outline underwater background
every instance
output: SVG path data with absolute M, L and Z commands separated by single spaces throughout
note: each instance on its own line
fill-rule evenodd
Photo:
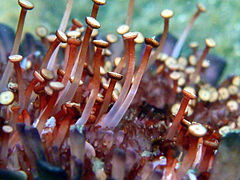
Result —
M 200 48 L 204 49 L 204 39 L 209 37 L 214 39 L 217 45 L 211 52 L 221 57 L 225 58 L 227 62 L 227 66 L 224 72 L 222 79 L 233 74 L 240 74 L 240 20 L 239 8 L 240 10 L 240 4 L 238 1 L 228 0 L 203 0 L 199 1 L 191 0 L 135 0 L 135 7 L 132 27 L 132 31 L 137 31 L 142 32 L 145 37 L 149 37 L 161 33 L 163 29 L 163 18 L 161 18 L 160 13 L 163 9 L 169 9 L 173 10 L 175 15 L 170 22 L 170 31 L 174 36 L 179 37 L 189 20 L 196 10 L 196 3 L 199 2 L 203 4 L 207 9 L 207 13 L 202 13 L 195 23 L 192 29 L 183 49 L 183 54 L 185 55 L 189 54 L 190 48 L 188 48 L 189 42 L 196 41 L 200 44 Z M 39 25 L 43 25 L 47 27 L 50 32 L 54 32 L 58 27 L 65 9 L 66 0 L 31 0 L 35 7 L 32 11 L 27 14 L 24 32 L 28 32 L 35 33 L 35 28 Z M 98 19 L 101 24 L 100 32 L 106 33 L 115 31 L 118 26 L 124 23 L 127 15 L 128 0 L 108 0 L 106 5 L 100 8 L 99 12 Z M 0 13 L 0 23 L 4 23 L 10 26 L 15 30 L 16 29 L 18 17 L 20 10 L 16 0 L 1 0 Z M 71 18 L 76 17 L 84 23 L 84 17 L 89 15 L 92 5 L 92 0 L 75 0 L 71 16 Z

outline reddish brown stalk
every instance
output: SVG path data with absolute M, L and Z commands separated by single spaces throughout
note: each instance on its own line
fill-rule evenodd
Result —
M 114 89 L 115 85 L 117 81 L 122 79 L 123 76 L 120 74 L 112 72 L 108 72 L 108 77 L 112 79 L 111 80 L 107 90 L 104 97 L 103 103 L 100 110 L 98 114 L 97 120 L 99 120 L 104 113 L 106 113 L 107 110 L 111 101 L 112 95 L 112 93 Z
M 71 12 L 73 1 L 74 0 L 68 0 L 67 6 L 65 12 L 64 16 L 61 22 L 61 24 L 59 28 L 60 29 L 64 32 L 66 29 L 68 20 Z M 103 5 L 107 2 L 104 0 L 93 0 L 94 3 L 92 11 L 92 17 L 96 19 L 99 7 L 99 5 Z M 55 67 L 55 63 L 57 58 L 58 51 L 60 49 L 57 49 L 57 50 L 54 55 L 53 53 L 52 61 L 52 65 L 51 63 L 50 66 L 48 66 L 49 69 L 53 69 Z M 75 94 L 74 92 L 73 94 Z M 75 91 L 76 93 L 76 90 Z
M 203 152 L 200 164 L 198 169 L 199 169 L 200 172 L 207 172 L 209 169 L 209 167 L 211 159 L 214 155 L 215 150 L 218 148 L 218 143 L 209 141 L 208 140 L 204 140 L 203 143 L 204 148 L 205 146 L 205 151 Z
M 49 48 L 42 61 L 42 65 L 41 68 L 47 68 L 47 65 L 51 56 L 57 47 L 60 43 L 60 42 L 57 37 L 51 44 Z
M 65 104 L 63 106 L 62 104 L 61 110 L 54 115 L 54 118 L 58 121 L 59 120 L 67 114 L 67 108 Z
M 70 124 L 72 117 L 71 115 L 67 115 L 66 118 L 63 119 L 61 123 L 55 138 L 54 137 L 53 146 L 55 146 L 59 148 L 61 147 L 62 143 L 63 143 L 66 136 L 69 130 Z
M 191 166 L 195 159 L 197 151 L 198 147 L 197 149 L 198 143 L 198 138 L 194 137 L 190 137 L 193 138 L 189 141 L 191 141 L 189 145 L 189 149 L 186 155 L 183 160 L 180 168 L 176 171 L 176 175 L 177 179 L 182 179 L 182 177 L 186 174 L 188 170 Z
M 68 61 L 69 57 L 70 53 L 69 55 L 70 49 L 70 44 L 68 43 L 67 42 L 66 47 L 64 50 L 64 60 L 62 64 L 62 67 L 65 71 L 66 69 L 66 68 Z M 66 32 L 68 33 L 66 34 L 68 38 L 71 38 L 75 39 L 80 37 L 81 36 L 81 32 L 73 30 L 75 28 L 70 28 L 70 31 Z M 75 26 L 74 24 L 73 26 Z
M 91 17 L 95 18 L 96 20 L 98 12 L 100 4 L 101 5 L 107 4 L 106 3 L 106 1 L 104 0 L 93 0 L 94 4 L 92 10 Z
M 161 12 L 161 15 L 164 19 L 164 30 L 160 40 L 159 45 L 158 47 L 150 58 L 149 62 L 148 63 L 148 68 L 150 68 L 157 58 L 157 57 L 162 50 L 163 47 L 165 43 L 167 37 L 169 26 L 169 20 L 173 15 L 173 11 L 166 9 Z
M 25 124 L 30 126 L 31 124 L 31 119 L 30 115 L 26 109 L 24 109 L 22 113 L 22 114 L 24 121 Z
M 87 56 L 85 62 L 85 63 L 90 65 L 91 64 L 90 61 L 91 63 L 90 58 L 91 60 L 90 54 L 91 50 L 89 48 L 87 51 Z M 90 43 L 92 40 L 92 38 L 90 38 Z M 94 52 L 94 51 L 93 50 L 93 52 Z
M 185 29 L 180 37 L 177 42 L 174 48 L 172 53 L 172 57 L 176 58 L 178 57 L 180 53 L 184 43 L 194 23 L 197 18 L 201 13 L 206 11 L 205 7 L 203 5 L 199 4 L 197 4 L 197 11 L 190 20 L 187 25 Z
M 176 172 L 176 179 L 182 179 L 183 177 L 187 172 L 189 168 L 191 168 L 192 165 L 195 159 L 198 149 L 198 144 L 199 138 L 201 138 L 207 133 L 207 129 L 203 126 L 201 124 L 193 123 L 195 124 L 191 124 L 188 128 L 189 136 L 189 149 L 187 153 L 184 158 L 180 167 Z
M 30 141 L 31 136 L 30 137 L 27 135 L 31 135 L 29 134 L 29 128 L 30 130 L 29 126 L 27 127 L 23 124 L 25 123 L 21 123 L 17 125 L 17 130 L 24 148 L 25 154 L 27 157 L 27 158 L 31 160 L 29 163 L 31 167 L 36 167 L 36 158 L 34 153 L 33 150 L 34 147 L 30 146 L 32 145 Z
M 18 132 L 19 131 L 15 131 L 13 135 L 11 137 L 9 141 L 9 145 L 8 148 L 12 150 L 16 145 L 18 141 L 19 143 L 20 138 Z M 17 119 L 17 123 L 23 123 L 24 122 L 23 119 L 22 115 L 19 115 Z M 16 123 L 15 124 L 16 126 Z
M 44 110 L 48 103 L 47 98 L 45 93 L 42 93 L 38 96 L 40 96 L 40 110 L 43 111 Z
M 169 77 L 172 81 L 171 82 L 172 85 L 169 97 L 168 102 L 169 105 L 174 104 L 175 99 L 176 97 L 178 85 L 178 80 L 181 76 L 182 75 L 178 72 L 176 71 L 172 71 L 174 72 L 170 73 Z
M 130 89 L 124 101 L 113 117 L 111 123 L 109 123 L 109 126 L 114 127 L 116 127 L 119 123 L 122 118 L 126 112 L 136 94 L 140 83 L 143 75 L 145 71 L 148 61 L 150 55 L 153 47 L 157 47 L 159 45 L 158 42 L 153 39 L 147 38 L 145 40 L 146 45 L 147 44 L 146 48 L 142 61 L 138 70 L 135 76 L 134 80 Z
M 192 55 L 196 56 L 198 48 L 198 43 L 196 42 L 192 42 L 192 44 L 191 42 L 189 46 L 192 50 Z
M 100 125 L 104 127 L 108 126 L 107 121 L 108 121 L 113 118 L 115 114 L 121 106 L 128 92 L 131 85 L 131 82 L 133 77 L 135 65 L 135 45 L 134 40 L 137 36 L 137 33 L 135 32 L 130 32 L 123 35 L 123 36 L 129 43 L 129 59 L 128 68 L 125 81 L 121 92 L 117 100 L 111 109 L 107 114 L 101 121 L 99 124 Z
M 53 53 L 61 42 L 66 43 L 67 41 L 67 36 L 62 31 L 58 30 L 56 32 L 56 37 L 57 37 L 53 42 L 45 55 L 42 61 L 42 68 L 47 68 L 47 66 L 51 57 Z
M 48 118 L 49 118 L 52 111 L 52 108 L 54 105 L 58 96 L 58 92 L 54 92 L 54 93 L 49 101 L 47 105 L 42 100 L 41 102 L 42 106 L 41 107 L 42 113 L 40 115 L 38 121 L 37 119 L 37 123 L 36 127 L 38 130 L 40 134 L 42 130 L 43 129 L 46 122 Z
M 4 125 L 3 127 L 2 125 L 2 131 L 3 133 L 1 145 L 1 149 L 0 160 L 1 160 L 0 167 L 2 168 L 6 168 L 7 164 L 8 148 L 8 144 L 10 135 L 13 131 L 13 128 L 12 127 L 8 125 Z
M 72 22 L 73 24 L 70 30 L 73 31 L 77 29 L 77 28 L 81 28 L 83 26 L 81 22 L 76 18 L 72 19 Z
M 91 92 L 87 103 L 81 116 L 76 123 L 76 125 L 84 125 L 87 121 L 91 113 L 92 108 L 95 102 L 96 101 L 100 86 L 100 62 L 102 54 L 102 50 L 108 46 L 108 43 L 104 41 L 100 40 L 94 40 L 93 43 L 97 48 L 96 52 L 94 55 L 94 75 L 90 83 L 89 82 L 89 87 L 91 90 Z
M 188 130 L 188 128 L 191 124 L 191 122 L 187 121 L 189 120 L 183 119 L 181 121 L 181 127 L 180 127 L 178 132 L 177 135 L 178 139 L 177 137 L 177 144 L 180 148 L 181 149 L 185 148 L 184 147 L 185 137 Z
M 74 65 L 75 59 L 77 54 L 77 50 L 78 46 L 80 46 L 81 41 L 77 39 L 71 38 L 69 38 L 68 41 L 68 43 L 70 46 L 69 56 L 64 76 L 62 80 L 62 83 L 66 86 L 68 81 L 69 81 L 71 75 L 72 69 Z
M 64 90 L 64 85 L 62 83 L 58 82 L 50 82 L 50 84 L 49 84 L 51 88 L 55 91 L 52 96 L 48 103 L 47 107 L 44 110 L 39 116 L 38 120 L 34 123 L 36 123 L 35 125 L 41 135 L 42 129 L 43 129 L 45 124 L 47 120 L 50 116 L 52 111 L 53 111 L 53 108 L 58 96 L 59 90 L 60 92 L 63 88 Z
M 10 107 L 9 107 L 11 112 L 13 112 L 11 114 L 10 125 L 12 125 L 15 130 L 15 126 L 17 122 L 18 116 L 19 115 L 18 112 L 20 109 L 20 107 L 15 105 L 14 105 Z
M 174 80 L 173 85 L 173 91 L 171 92 L 174 92 L 176 96 L 178 84 L 178 79 L 174 79 L 173 82 Z
M 25 20 L 26 14 L 28 10 L 32 10 L 34 8 L 33 4 L 32 4 L 26 0 L 18 0 L 18 4 L 21 6 L 21 10 L 20 15 L 16 32 L 15 39 L 13 45 L 12 52 L 11 50 L 11 55 L 13 55 L 18 54 L 21 40 L 22 34 L 23 29 Z M 9 60 L 5 69 L 0 82 L 1 86 L 0 87 L 0 91 L 3 91 L 4 88 L 6 88 L 10 77 L 12 73 L 13 66 L 11 62 Z
M 96 103 L 95 103 L 93 108 L 92 109 L 92 113 L 90 114 L 95 115 L 95 118 L 99 113 L 99 109 L 100 109 L 102 104 L 103 104 L 104 99 L 103 98 L 104 96 L 102 94 L 98 93 L 96 101 Z
M 10 119 L 11 117 L 11 112 L 9 108 L 6 108 L 6 119 Z M 6 91 L 5 90 L 5 92 L 6 92 Z
M 207 39 L 205 40 L 206 46 L 200 57 L 197 62 L 196 69 L 192 76 L 190 80 L 190 84 L 194 84 L 196 81 L 197 76 L 200 75 L 201 70 L 203 61 L 204 61 L 210 49 L 211 48 L 215 47 L 215 43 L 214 40 L 210 39 Z
M 184 90 L 183 91 L 183 96 L 184 96 L 182 101 L 181 104 L 181 105 L 177 114 L 175 117 L 171 127 L 169 129 L 167 134 L 166 139 L 172 140 L 172 139 L 174 136 L 176 132 L 177 131 L 180 124 L 181 119 L 182 119 L 188 104 L 188 103 L 191 99 L 195 99 L 196 97 L 196 96 Z
M 15 65 L 14 66 L 16 72 L 18 85 L 18 97 L 21 110 L 22 109 L 24 108 L 24 103 L 25 99 L 24 94 L 24 83 L 23 79 L 22 70 L 20 64 L 21 60 L 22 62 L 23 57 L 20 55 L 12 55 L 7 58 L 9 58 L 9 62 L 11 62 Z
M 86 22 L 88 25 L 87 29 L 85 33 L 81 48 L 80 49 L 78 56 L 78 59 L 75 64 L 77 65 L 76 70 L 74 74 L 74 78 L 73 81 L 68 90 L 63 93 L 62 97 L 58 103 L 58 107 L 61 103 L 62 104 L 67 101 L 72 100 L 73 97 L 79 86 L 79 83 L 82 77 L 83 67 L 84 69 L 84 63 L 87 56 L 87 52 L 90 38 L 93 28 L 97 28 L 96 29 L 100 28 L 100 26 L 99 22 L 95 19 L 91 17 L 86 17 Z M 58 108 L 59 110 L 59 107 Z
M 57 82 L 58 80 L 60 82 L 62 79 L 65 73 L 65 71 L 64 70 L 59 68 L 57 71 L 58 78 Z
M 129 0 L 128 12 L 126 20 L 126 24 L 130 27 L 131 27 L 133 15 L 134 9 L 135 0 Z
M 106 73 L 106 72 L 104 68 L 105 59 L 105 55 L 103 55 L 100 61 L 101 61 L 100 64 L 100 68 L 101 66 L 100 71 L 100 72 L 103 77 Z
M 24 96 L 25 94 L 25 103 L 24 107 L 26 110 L 29 104 L 29 101 L 33 90 L 35 86 L 38 82 L 43 83 L 45 82 L 45 80 L 41 75 L 41 74 L 36 71 L 34 71 L 33 75 L 34 77 L 30 83 L 29 84 L 26 90 Z
M 177 150 L 171 149 L 169 151 L 168 149 L 167 156 L 167 164 L 165 168 L 164 176 L 163 176 L 162 180 L 174 179 L 175 177 L 175 170 L 174 170 L 176 166 L 177 161 L 176 157 L 176 153 L 178 152 L 174 152 Z

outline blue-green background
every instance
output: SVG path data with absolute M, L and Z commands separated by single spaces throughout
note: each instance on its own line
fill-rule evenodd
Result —
M 240 15 L 239 11 L 240 7 L 240 2 L 233 0 L 203 0 L 199 1 L 191 0 L 135 0 L 135 7 L 132 30 L 142 32 L 144 36 L 150 37 L 162 32 L 163 26 L 163 20 L 160 16 L 160 12 L 164 9 L 169 9 L 173 10 L 175 14 L 170 23 L 170 32 L 175 36 L 179 37 L 188 21 L 196 10 L 196 3 L 200 2 L 207 8 L 207 12 L 200 15 L 200 18 L 196 21 L 185 46 L 185 53 L 187 53 L 188 46 L 187 46 L 190 41 L 198 41 L 203 48 L 204 44 L 204 38 L 211 37 L 216 41 L 217 45 L 213 52 L 223 57 L 227 60 L 228 65 L 224 73 L 224 77 L 233 74 L 240 74 L 239 68 L 240 66 Z M 25 32 L 34 32 L 36 26 L 43 24 L 51 31 L 55 31 L 59 25 L 62 16 L 65 8 L 66 0 L 30 0 L 36 6 L 32 11 L 28 13 L 26 20 Z M 103 7 L 100 8 L 98 19 L 101 24 L 101 32 L 115 32 L 115 29 L 121 24 L 125 22 L 128 4 L 128 0 L 107 0 L 107 4 Z M 17 3 L 17 0 L 1 0 L 0 13 L 0 22 L 3 22 L 9 25 L 15 29 L 17 24 L 18 17 L 20 9 Z M 71 17 L 76 17 L 84 22 L 84 17 L 90 15 L 92 4 L 92 0 L 75 0 L 72 15 Z

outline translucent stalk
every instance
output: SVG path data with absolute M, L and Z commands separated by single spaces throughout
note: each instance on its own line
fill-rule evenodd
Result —
M 24 25 L 25 17 L 27 12 L 28 11 L 23 8 L 22 7 L 20 14 L 20 15 L 16 32 L 16 34 L 13 46 L 11 53 L 11 55 L 15 55 L 18 54 L 21 41 L 22 33 Z M 1 86 L 0 87 L 0 91 L 3 91 L 5 87 L 6 88 L 10 77 L 12 73 L 13 68 L 13 64 L 9 61 L 8 61 L 7 65 L 4 71 L 0 82 Z
M 69 19 L 72 9 L 73 4 L 73 0 L 67 0 L 66 8 L 62 19 L 60 24 L 59 29 L 60 31 L 65 32 L 66 30 Z M 49 70 L 53 70 L 55 66 L 57 57 L 59 50 L 59 49 L 58 47 L 53 55 L 52 54 L 51 61 L 52 59 L 51 63 L 52 62 L 48 67 Z
M 191 166 L 193 163 L 195 159 L 198 148 L 197 149 L 198 143 L 198 138 L 192 137 L 191 136 L 192 143 L 190 144 L 190 148 L 184 158 L 180 167 L 176 172 L 176 179 L 182 179 L 183 177 L 187 172 L 190 167 L 191 169 Z
M 114 89 L 116 82 L 116 80 L 115 79 L 111 79 L 109 86 L 106 93 L 104 97 L 103 103 L 100 110 L 98 115 L 97 120 L 99 120 L 103 114 L 107 111 L 109 104 L 111 103 L 112 93 Z
M 47 68 L 47 66 L 49 62 L 49 60 L 56 49 L 60 43 L 60 41 L 56 38 L 52 44 L 51 45 L 44 57 L 42 61 L 42 68 Z
M 126 23 L 129 27 L 131 27 L 133 15 L 134 9 L 135 0 L 129 0 L 128 12 L 127 16 Z
M 115 115 L 112 119 L 111 123 L 110 124 L 111 127 L 115 127 L 117 126 L 124 115 L 131 103 L 136 94 L 140 83 L 145 70 L 147 65 L 148 59 L 150 55 L 152 48 L 152 46 L 147 45 L 146 50 L 143 57 L 142 61 L 139 68 L 137 72 L 133 83 L 128 93 L 126 98 L 119 109 Z
M 81 48 L 79 52 L 80 54 L 77 56 L 79 57 L 77 61 L 76 70 L 74 74 L 74 78 L 72 83 L 69 88 L 68 91 L 64 90 L 62 97 L 58 103 L 58 104 L 62 104 L 72 99 L 73 98 L 76 91 L 79 86 L 79 83 L 81 79 L 84 66 L 84 63 L 87 55 L 87 51 L 91 34 L 92 33 L 92 29 L 89 27 L 88 27 L 85 33 Z
M 24 95 L 25 97 L 25 103 L 24 108 L 27 109 L 30 99 L 32 92 L 35 86 L 38 82 L 35 78 L 29 83 L 29 84 L 26 90 Z
M 135 64 L 135 47 L 134 40 L 132 39 L 130 40 L 129 41 L 129 59 L 128 68 L 126 76 L 126 79 L 122 88 L 122 90 L 119 96 L 117 101 L 115 103 L 111 109 L 103 119 L 101 120 L 100 125 L 102 125 L 104 127 L 108 126 L 107 121 L 111 121 L 111 120 L 114 116 L 116 112 L 117 112 L 125 98 L 129 90 L 133 76 L 134 72 Z
M 169 26 L 169 19 L 165 19 L 164 22 L 164 30 L 160 40 L 159 45 L 153 54 L 150 58 L 149 62 L 148 63 L 148 68 L 150 68 L 153 64 L 157 58 L 158 54 L 162 51 L 164 45 L 167 37 Z
M 194 23 L 198 16 L 200 15 L 201 11 L 198 10 L 193 16 L 188 23 L 185 29 L 180 37 L 177 42 L 172 52 L 172 57 L 176 58 L 178 57 L 180 53 L 184 43 Z
M 67 83 L 70 78 L 72 70 L 72 68 L 73 68 L 77 53 L 77 46 L 72 44 L 70 46 L 69 56 L 67 57 L 69 57 L 66 68 L 65 73 L 63 78 L 62 83 L 66 86 Z
M 197 81 L 196 80 L 197 76 L 200 75 L 201 67 L 202 69 L 202 64 L 206 57 L 208 53 L 210 48 L 206 46 L 206 47 L 203 52 L 199 59 L 198 59 L 195 71 L 193 74 L 191 79 L 190 80 L 190 84 L 194 83 L 193 84 Z
M 181 105 L 177 114 L 175 117 L 173 122 L 172 125 L 168 131 L 166 138 L 167 139 L 171 140 L 174 136 L 176 132 L 177 131 L 180 124 L 180 122 L 184 114 L 187 107 L 188 103 L 190 99 L 189 99 L 185 97 L 184 97 L 181 103 Z
M 39 115 L 39 119 L 36 121 L 39 121 L 35 123 L 37 123 L 36 126 L 39 132 L 40 133 L 41 133 L 44 127 L 47 120 L 50 116 L 53 109 L 53 107 L 56 101 L 58 96 L 58 92 L 54 92 L 49 102 L 48 103 L 47 107 L 45 107 L 44 111 Z
M 102 51 L 102 48 L 97 48 L 97 50 L 94 56 L 94 74 L 93 78 L 92 83 L 90 82 L 92 85 L 92 89 L 88 100 L 81 117 L 80 117 L 76 123 L 76 125 L 84 125 L 87 121 L 91 113 L 92 108 L 95 102 L 99 91 L 100 85 L 100 63 Z
M 14 63 L 14 65 L 17 77 L 18 87 L 18 91 L 19 103 L 22 110 L 24 107 L 24 103 L 25 99 L 24 92 L 25 91 L 24 88 L 24 83 L 23 79 L 22 70 L 20 66 L 20 63 L 18 62 L 16 63 Z

